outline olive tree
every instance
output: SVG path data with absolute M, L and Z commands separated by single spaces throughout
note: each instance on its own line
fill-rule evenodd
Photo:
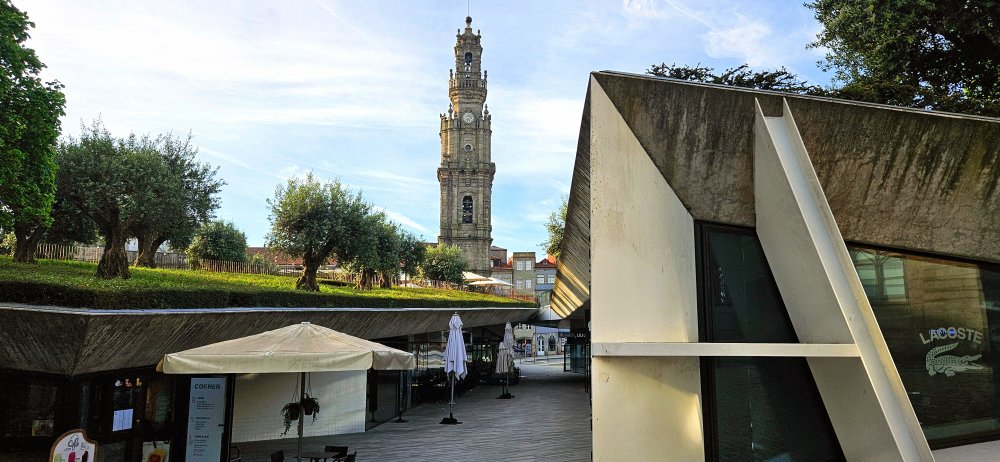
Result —
M 340 259 L 350 261 L 358 251 L 366 248 L 364 240 L 369 237 L 362 230 L 372 207 L 363 201 L 360 193 L 353 193 L 338 181 L 323 183 L 309 173 L 303 178 L 294 178 L 277 187 L 273 198 L 269 200 L 271 229 L 267 237 L 269 247 L 303 260 L 303 271 L 296 283 L 296 289 L 319 291 L 316 275 L 318 268 L 335 255 Z

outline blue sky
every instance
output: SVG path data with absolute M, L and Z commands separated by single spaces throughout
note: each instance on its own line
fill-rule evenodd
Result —
M 339 178 L 406 228 L 430 242 L 437 239 L 439 190 L 435 172 L 440 160 L 439 114 L 448 110 L 447 81 L 457 29 L 464 27 L 466 1 L 387 1 L 87 0 L 14 0 L 36 24 L 30 43 L 48 67 L 43 76 L 64 82 L 68 102 L 62 133 L 77 136 L 80 124 L 100 116 L 112 134 L 192 132 L 201 160 L 216 165 L 225 181 L 218 217 L 235 222 L 247 235 L 250 245 L 263 245 L 269 226 L 266 202 L 280 182 L 310 170 L 323 179 Z M 628 0 L 627 1 L 472 1 L 473 28 L 481 30 L 490 85 L 487 99 L 493 119 L 493 160 L 497 166 L 493 195 L 493 244 L 513 250 L 536 250 L 541 258 L 547 217 L 568 190 L 589 71 L 614 70 L 641 73 L 652 64 L 660 62 L 728 67 L 746 62 L 758 68 L 786 67 L 815 83 L 827 84 L 829 79 L 816 66 L 823 52 L 805 48 L 821 28 L 799 1 Z

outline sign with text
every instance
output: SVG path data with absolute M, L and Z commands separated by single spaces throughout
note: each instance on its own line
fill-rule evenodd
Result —
M 224 425 L 225 421 L 226 385 L 226 378 L 191 378 L 187 436 L 186 457 L 187 462 L 218 462 L 221 458 Z
M 96 454 L 97 444 L 87 438 L 84 430 L 80 429 L 77 429 L 66 432 L 57 438 L 50 451 L 49 462 L 92 462 L 96 461 Z

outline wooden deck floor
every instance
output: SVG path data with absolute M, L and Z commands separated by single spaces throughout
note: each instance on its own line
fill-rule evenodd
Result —
M 561 361 L 549 366 L 524 363 L 520 385 L 510 387 L 515 399 L 505 400 L 495 399 L 500 393 L 500 387 L 480 385 L 456 400 L 455 417 L 463 423 L 459 425 L 440 425 L 440 420 L 448 415 L 448 404 L 426 403 L 405 413 L 406 423 L 386 423 L 364 433 L 304 438 L 303 451 L 321 450 L 324 445 L 349 445 L 351 451 L 358 451 L 357 462 L 438 461 L 525 461 L 570 462 L 591 460 L 590 404 L 583 375 L 563 372 Z M 285 450 L 286 461 L 295 461 L 296 439 L 284 439 L 239 444 L 244 461 L 268 461 L 270 452 Z

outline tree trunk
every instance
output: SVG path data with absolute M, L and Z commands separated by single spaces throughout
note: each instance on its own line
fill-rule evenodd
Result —
M 157 251 L 166 239 L 160 238 L 153 235 L 141 235 L 137 236 L 138 246 L 138 252 L 133 266 L 140 267 L 156 268 L 155 256 Z
M 317 263 L 304 260 L 304 268 L 302 273 L 296 283 L 296 289 L 300 290 L 319 291 L 320 289 L 316 280 L 316 276 L 319 265 Z
M 109 233 L 105 233 L 105 250 L 101 258 L 97 268 L 97 277 L 104 279 L 112 279 L 116 278 L 129 279 L 130 275 L 125 247 L 126 240 L 126 234 L 120 225 L 111 229 Z
M 46 231 L 46 227 L 40 226 L 32 227 L 25 225 L 15 224 L 14 230 L 16 239 L 14 253 L 13 257 L 15 262 L 30 263 L 35 263 L 35 255 L 37 251 L 38 244 Z

